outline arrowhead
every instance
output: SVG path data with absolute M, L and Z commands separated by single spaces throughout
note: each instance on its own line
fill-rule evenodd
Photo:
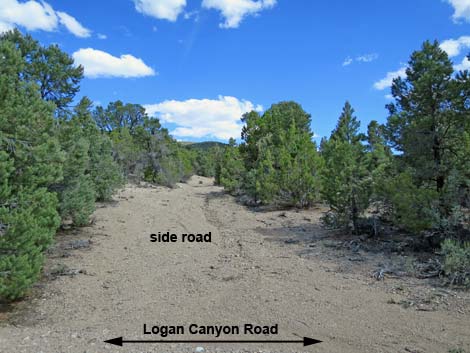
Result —
M 106 343 L 112 344 L 118 346 L 123 346 L 123 337 L 118 337 L 116 338 L 104 341 Z
M 308 346 L 316 344 L 323 342 L 322 341 L 307 337 L 304 337 L 303 340 L 303 344 L 304 346 Z

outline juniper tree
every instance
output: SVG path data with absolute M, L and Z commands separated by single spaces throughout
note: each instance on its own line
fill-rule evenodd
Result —
M 318 178 L 319 161 L 315 146 L 312 141 L 311 118 L 296 102 L 282 102 L 273 105 L 261 116 L 255 112 L 245 114 L 242 120 L 245 124 L 242 130 L 242 136 L 243 142 L 240 147 L 246 171 L 245 172 L 243 189 L 255 199 L 264 203 L 281 203 L 285 205 L 300 206 L 306 206 L 316 199 L 319 191 Z
M 258 157 L 256 162 L 256 166 L 248 176 L 248 177 L 253 179 L 248 181 L 252 185 L 251 189 L 246 190 L 251 193 L 255 200 L 260 201 L 266 204 L 272 203 L 279 195 L 280 186 L 279 183 L 279 176 L 275 166 L 276 163 L 272 154 L 271 149 L 266 139 L 258 142 L 259 151 L 257 152 Z
M 279 175 L 278 181 L 279 187 L 279 198 L 284 203 L 301 207 L 306 207 L 312 204 L 313 201 L 319 200 L 320 188 L 320 181 L 319 172 L 321 168 L 321 162 L 316 149 L 316 145 L 312 142 L 310 132 L 300 130 L 293 120 L 290 127 L 285 133 L 281 133 L 281 144 L 277 150 Z

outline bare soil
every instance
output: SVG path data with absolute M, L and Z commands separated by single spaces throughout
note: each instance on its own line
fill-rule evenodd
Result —
M 119 192 L 115 202 L 97 208 L 93 225 L 79 230 L 72 230 L 58 236 L 55 248 L 51 250 L 43 279 L 28 298 L 0 312 L 0 353 L 11 353 L 194 352 L 199 345 L 207 352 L 446 352 L 459 349 L 470 353 L 470 293 L 439 287 L 436 281 L 420 280 L 408 275 L 415 257 L 403 252 L 371 251 L 370 244 L 324 230 L 318 222 L 323 210 L 254 211 L 241 205 L 206 178 L 195 177 L 174 189 L 130 186 Z M 241 325 L 248 323 L 279 326 L 279 336 L 257 338 L 288 339 L 307 336 L 322 340 L 321 344 L 304 348 L 300 345 L 184 344 L 150 345 L 136 344 L 117 347 L 102 342 L 121 335 L 126 339 L 161 339 L 143 334 L 143 323 L 150 325 Z M 160 231 L 176 233 L 212 233 L 212 243 L 150 243 L 149 235 Z M 383 280 L 374 279 L 373 272 L 386 268 Z M 168 339 L 191 339 L 195 336 L 170 336 Z M 245 336 L 220 338 L 252 338 Z

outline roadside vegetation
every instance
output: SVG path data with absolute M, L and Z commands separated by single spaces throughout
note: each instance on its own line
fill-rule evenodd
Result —
M 326 203 L 331 210 L 324 217 L 325 226 L 357 234 L 379 235 L 382 223 L 419 236 L 427 235 L 444 258 L 442 273 L 449 284 L 469 285 L 470 277 L 469 216 L 470 196 L 470 121 L 469 117 L 470 79 L 468 72 L 454 73 L 453 64 L 437 43 L 425 42 L 421 50 L 412 54 L 406 77 L 395 80 L 392 87 L 393 103 L 388 105 L 389 117 L 386 125 L 371 121 L 364 134 L 350 102 L 346 102 L 334 131 L 318 145 L 312 142 L 311 117 L 296 102 L 279 102 L 261 114 L 252 111 L 244 115 L 240 145 L 232 138 L 228 145 L 217 143 L 193 144 L 176 142 L 154 117 L 149 117 L 142 105 L 115 101 L 105 107 L 97 106 L 87 97 L 77 98 L 84 68 L 75 66 L 72 58 L 55 46 L 43 47 L 31 37 L 15 30 L 0 35 L 0 302 L 22 298 L 40 276 L 46 250 L 53 242 L 54 236 L 61 226 L 87 226 L 97 201 L 109 201 L 114 192 L 126 182 L 148 182 L 171 187 L 194 174 L 212 177 L 229 192 L 243 198 L 247 204 L 307 208 L 315 203 Z
M 143 107 L 137 104 L 126 104 L 120 101 L 112 102 L 106 107 L 95 106 L 86 96 L 78 100 L 80 81 L 83 77 L 83 68 L 75 66 L 72 58 L 55 46 L 43 47 L 29 35 L 24 36 L 17 30 L 0 35 L 0 301 L 12 300 L 22 297 L 40 276 L 46 249 L 53 243 L 54 235 L 61 226 L 88 226 L 97 201 L 107 201 L 125 181 L 144 181 L 171 186 L 195 173 L 209 176 L 214 175 L 214 165 L 206 156 L 213 152 L 194 149 L 180 145 L 160 125 L 158 119 L 148 117 Z
M 283 207 L 307 207 L 315 203 L 326 203 L 330 210 L 323 218 L 325 226 L 359 235 L 377 236 L 387 227 L 388 231 L 405 232 L 427 239 L 428 246 L 443 255 L 443 263 L 438 272 L 449 284 L 470 285 L 470 262 L 468 242 L 470 238 L 469 210 L 470 204 L 470 77 L 468 71 L 454 72 L 453 64 L 437 42 L 425 42 L 421 49 L 411 55 L 405 77 L 394 79 L 391 91 L 394 101 L 387 106 L 389 116 L 386 125 L 371 120 L 364 133 L 350 103 L 345 103 L 336 127 L 328 138 L 323 138 L 318 147 L 312 140 L 310 115 L 294 102 L 283 102 L 273 105 L 262 115 L 252 111 L 243 116 L 244 125 L 239 146 L 232 140 L 218 161 L 216 181 L 232 194 L 239 195 L 250 204 Z

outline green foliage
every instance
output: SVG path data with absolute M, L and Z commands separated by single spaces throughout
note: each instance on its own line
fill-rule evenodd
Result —
M 437 206 L 437 192 L 434 190 L 417 187 L 413 179 L 412 173 L 408 170 L 391 177 L 387 177 L 382 180 L 380 191 L 384 198 L 390 202 L 392 219 L 393 223 L 400 226 L 405 229 L 412 232 L 419 232 L 431 228 L 436 221 L 436 216 L 433 211 Z
M 193 169 L 195 174 L 207 177 L 214 177 L 216 172 L 217 157 L 220 149 L 217 145 L 216 146 L 201 150 L 197 149 L 190 149 L 192 156 L 191 158 L 193 162 Z
M 79 83 L 83 76 L 83 68 L 80 66 L 76 67 L 71 57 L 60 49 L 57 45 L 51 45 L 47 47 L 43 47 L 29 35 L 24 36 L 16 29 L 12 31 L 0 34 L 0 41 L 12 43 L 21 55 L 23 64 L 22 73 L 23 79 L 28 82 L 37 84 L 41 98 L 47 101 L 53 102 L 59 111 L 63 112 L 72 101 L 75 95 L 79 90 Z
M 33 187 L 48 186 L 54 182 L 62 179 L 62 165 L 65 156 L 60 150 L 59 141 L 53 136 L 54 130 L 53 105 L 43 101 L 39 95 L 35 85 L 20 80 L 23 65 L 21 55 L 11 42 L 0 40 L 0 127 L 2 150 L 6 151 L 12 158 L 16 172 L 15 183 L 12 187 L 15 191 L 19 186 Z
M 57 211 L 57 197 L 46 189 L 62 179 L 62 165 L 64 156 L 54 135 L 53 105 L 43 101 L 34 84 L 20 80 L 24 65 L 20 53 L 13 44 L 0 38 L 0 215 L 0 299 L 15 299 L 22 296 L 39 275 L 43 260 L 43 251 L 51 244 L 53 236 L 60 222 Z
M 216 148 L 222 148 L 226 146 L 226 144 L 224 143 L 213 141 L 207 141 L 203 142 L 194 142 L 196 143 L 190 142 L 179 142 L 186 147 L 191 150 L 201 151 L 205 151 L 212 150 Z
M 181 147 L 173 141 L 174 142 L 169 142 L 167 153 L 162 153 L 159 159 L 151 159 L 145 170 L 144 180 L 169 187 L 173 187 L 178 182 L 183 182 L 193 174 L 193 168 L 191 154 L 189 151 Z
M 218 171 L 220 174 L 216 177 L 219 181 L 220 185 L 224 186 L 228 192 L 235 194 L 239 194 L 242 183 L 243 174 L 243 162 L 240 155 L 239 151 L 234 139 L 230 139 L 229 144 L 224 150 L 220 162 L 220 168 Z
M 119 166 L 113 157 L 113 148 L 111 140 L 106 135 L 97 135 L 94 139 L 90 141 L 89 158 L 89 172 L 96 196 L 97 201 L 109 201 L 117 188 L 123 185 L 124 179 L 121 170 Z
M 274 105 L 261 116 L 256 112 L 251 112 L 244 115 L 242 119 L 245 125 L 242 130 L 242 136 L 243 142 L 239 148 L 244 167 L 242 171 L 242 190 L 257 201 L 266 204 L 305 207 L 318 200 L 320 187 L 318 173 L 321 166 L 321 160 L 311 139 L 313 134 L 310 129 L 310 115 L 303 111 L 302 107 L 294 102 L 282 102 Z M 237 173 L 234 182 L 239 184 L 241 180 Z
M 25 189 L 17 193 L 9 199 L 9 204 L 0 208 L 0 224 L 6 229 L 0 229 L 0 299 L 14 300 L 22 296 L 26 291 L 38 278 L 43 262 L 43 253 L 52 242 L 56 230 L 60 222 L 56 209 L 57 201 L 55 195 L 42 188 L 34 190 Z
M 62 219 L 66 220 L 70 219 L 74 225 L 81 226 L 87 224 L 89 216 L 93 213 L 94 209 L 95 195 L 93 185 L 86 174 L 89 163 L 89 158 L 88 154 L 89 148 L 89 143 L 85 138 L 80 136 L 80 131 L 73 121 L 68 121 L 63 123 L 58 132 L 62 147 L 66 155 L 65 161 L 63 165 L 64 176 L 60 183 L 54 184 L 53 189 L 58 193 L 60 204 L 59 208 Z
M 449 349 L 448 353 L 466 353 L 466 351 L 462 348 L 452 348 L 454 349 Z
M 451 239 L 446 239 L 441 245 L 442 253 L 444 257 L 444 267 L 443 265 L 444 274 L 449 278 L 450 284 L 470 286 L 470 242 L 461 243 Z
M 274 198 L 279 192 L 279 186 L 277 182 L 276 174 L 276 170 L 274 168 L 274 161 L 273 157 L 269 148 L 261 148 L 261 152 L 259 153 L 258 164 L 256 169 L 254 169 L 254 174 L 252 175 L 253 181 L 247 179 L 247 184 L 254 183 L 254 191 L 253 195 L 256 200 L 260 200 L 265 203 L 272 203 Z
M 67 184 L 66 188 L 60 193 L 60 214 L 63 219 L 71 219 L 73 224 L 77 226 L 83 226 L 88 224 L 90 215 L 95 211 L 95 195 L 93 182 L 89 176 L 81 175 L 77 178 L 75 178 Z
M 368 206 L 380 204 L 391 222 L 411 232 L 433 230 L 450 237 L 468 226 L 465 209 L 470 206 L 470 130 L 469 110 L 470 73 L 466 71 L 455 74 L 452 63 L 437 42 L 425 42 L 421 50 L 412 54 L 405 77 L 394 80 L 392 90 L 394 102 L 387 106 L 390 114 L 385 127 L 372 120 L 365 135 L 359 132 L 360 125 L 350 104 L 346 103 L 337 125 L 329 139 L 322 139 L 319 151 L 312 141 L 311 118 L 296 102 L 282 102 L 273 105 L 262 114 L 252 111 L 243 116 L 242 143 L 238 146 L 232 138 L 227 146 L 219 143 L 185 144 L 176 142 L 155 118 L 149 117 L 141 105 L 117 101 L 92 110 L 92 102 L 85 96 L 73 110 L 69 107 L 79 89 L 83 68 L 75 66 L 72 58 L 55 45 L 44 47 L 32 38 L 16 30 L 0 34 L 0 300 L 20 298 L 39 276 L 43 260 L 43 253 L 51 243 L 60 222 L 71 220 L 76 226 L 87 224 L 98 200 L 108 200 L 125 179 L 138 181 L 143 180 L 171 187 L 195 173 L 205 176 L 214 176 L 217 183 L 233 194 L 244 194 L 257 203 L 304 207 L 321 200 L 329 204 L 335 224 L 359 232 L 359 218 L 366 217 Z M 470 245 L 448 240 L 441 245 L 445 259 L 444 272 L 453 284 L 469 284 Z
M 469 169 L 470 157 L 468 141 L 469 128 L 468 117 L 468 96 L 470 81 L 469 72 L 461 72 L 455 75 L 453 65 L 446 53 L 439 47 L 439 43 L 425 42 L 421 50 L 414 52 L 411 56 L 406 73 L 406 77 L 394 80 L 391 92 L 396 101 L 388 106 L 390 114 L 387 125 L 387 135 L 390 145 L 401 154 L 396 160 L 398 170 L 412 170 L 414 186 L 425 194 L 432 190 L 437 193 L 438 204 L 436 210 L 427 209 L 427 212 L 437 212 L 437 223 L 427 225 L 438 230 L 442 224 L 450 224 L 445 220 L 453 217 L 453 213 L 461 203 L 457 196 L 461 191 L 469 188 Z M 421 207 L 429 207 L 424 203 Z
M 102 133 L 109 136 L 113 144 L 116 159 L 127 178 L 136 181 L 143 180 L 171 187 L 177 183 L 185 180 L 194 173 L 197 164 L 195 160 L 198 153 L 193 151 L 178 143 L 169 135 L 167 130 L 162 128 L 157 118 L 152 118 L 147 115 L 144 108 L 137 104 L 125 104 L 120 101 L 110 103 L 106 108 L 97 107 L 93 113 L 93 118 Z M 209 170 L 207 173 L 214 173 Z
M 29 36 L 22 36 L 20 32 L 14 31 L 0 35 L 0 300 L 12 300 L 23 296 L 38 277 L 43 263 L 43 253 L 51 243 L 61 220 L 70 219 L 77 225 L 87 224 L 89 216 L 94 210 L 95 194 L 102 198 L 109 198 L 116 186 L 120 176 L 118 165 L 113 162 L 111 141 L 99 131 L 89 112 L 90 101 L 84 98 L 73 113 L 66 108 L 78 90 L 78 83 L 82 76 L 82 69 L 74 66 L 71 58 L 55 46 L 43 48 Z
M 294 121 L 286 132 L 281 135 L 281 143 L 277 150 L 278 162 L 278 183 L 279 187 L 278 194 L 278 198 L 280 203 L 288 205 L 294 205 L 300 207 L 307 207 L 320 198 L 320 178 L 321 160 L 316 150 L 316 146 L 311 140 L 311 134 L 304 131 L 299 131 Z
M 369 168 L 369 162 L 363 142 L 364 138 L 359 132 L 360 123 L 354 115 L 354 111 L 347 101 L 337 125 L 329 140 L 323 142 L 321 151 L 324 163 L 322 170 L 322 191 L 323 199 L 329 204 L 334 216 L 336 226 L 348 228 L 352 225 L 352 229 L 356 232 L 358 231 L 358 220 L 363 211 L 369 206 L 371 191 L 371 172 Z
M 71 123 L 75 128 L 75 138 L 79 137 L 86 140 L 88 144 L 88 162 L 84 170 L 84 174 L 88 174 L 93 185 L 93 189 L 97 200 L 102 201 L 110 200 L 115 190 L 123 184 L 124 180 L 120 166 L 114 159 L 113 154 L 114 154 L 112 141 L 107 135 L 99 131 L 93 119 L 91 112 L 92 103 L 88 98 L 84 97 L 76 107 Z

